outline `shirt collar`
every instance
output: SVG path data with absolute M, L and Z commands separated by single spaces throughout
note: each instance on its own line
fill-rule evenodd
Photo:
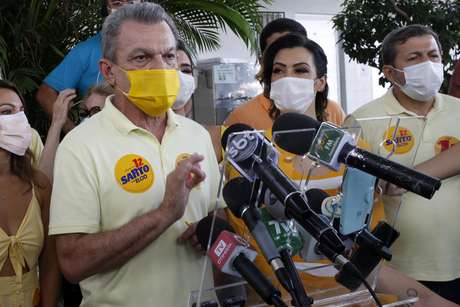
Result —
M 105 105 L 101 112 L 102 116 L 116 128 L 121 134 L 127 135 L 131 132 L 137 130 L 146 132 L 151 133 L 144 129 L 137 126 L 133 123 L 121 112 L 112 104 L 112 99 L 113 95 L 106 97 Z M 169 108 L 167 111 L 167 122 L 166 129 L 170 130 L 180 126 L 179 120 L 177 115 Z
M 403 113 L 414 116 L 419 116 L 413 112 L 406 109 L 400 104 L 394 95 L 393 88 L 390 88 L 384 96 L 384 100 L 385 108 L 386 112 L 391 116 L 398 115 Z M 429 113 L 443 110 L 444 106 L 443 97 L 438 92 L 435 97 L 435 101 L 432 109 Z

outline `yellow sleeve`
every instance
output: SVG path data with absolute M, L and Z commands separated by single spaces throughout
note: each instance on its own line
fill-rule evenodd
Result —
M 33 154 L 32 163 L 32 165 L 36 168 L 38 168 L 39 163 L 44 146 L 40 137 L 40 136 L 36 130 L 32 128 L 32 140 L 29 148 Z

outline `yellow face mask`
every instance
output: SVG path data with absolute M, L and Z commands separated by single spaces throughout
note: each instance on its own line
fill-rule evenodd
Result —
M 121 91 L 129 100 L 146 114 L 152 117 L 164 114 L 174 103 L 180 87 L 179 75 L 177 70 L 173 69 L 132 70 L 126 71 L 121 68 L 119 68 L 125 72 L 130 82 L 130 89 L 128 93 Z

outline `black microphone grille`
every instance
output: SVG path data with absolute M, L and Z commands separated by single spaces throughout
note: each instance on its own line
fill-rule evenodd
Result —
M 227 205 L 230 210 L 236 217 L 241 218 L 242 210 L 245 205 L 249 205 L 250 198 L 252 191 L 252 184 L 246 179 L 242 177 L 237 177 L 232 179 L 226 183 L 223 189 L 223 197 Z
M 283 149 L 291 153 L 298 155 L 303 155 L 307 153 L 315 136 L 316 131 L 322 123 L 304 114 L 296 113 L 284 113 L 275 120 L 272 129 L 273 140 L 276 144 Z M 281 133 L 292 130 L 301 130 L 299 131 L 295 131 L 288 133 Z
M 308 203 L 311 209 L 315 212 L 319 214 L 322 214 L 322 209 L 321 209 L 323 201 L 329 196 L 324 190 L 313 188 L 315 189 L 310 189 L 305 192 L 306 198 L 307 196 Z
M 230 126 L 226 129 L 222 135 L 221 142 L 222 148 L 226 149 L 228 140 L 230 134 L 240 132 L 246 131 L 250 131 L 254 130 L 253 128 L 245 124 L 241 123 L 237 123 Z
M 233 125 L 226 129 L 222 137 L 222 145 L 226 152 L 229 158 L 235 162 L 242 162 L 248 160 L 257 150 L 261 148 L 260 146 L 263 142 L 264 136 L 247 125 L 238 123 Z M 233 136 L 230 138 L 231 134 Z
M 197 224 L 195 233 L 200 244 L 203 249 L 206 250 L 211 231 L 212 221 L 213 215 L 208 215 L 199 221 Z M 228 223 L 228 222 L 223 219 L 216 216 L 213 233 L 211 241 L 211 244 L 213 244 L 221 232 L 225 230 L 232 232 L 235 232 L 232 228 Z

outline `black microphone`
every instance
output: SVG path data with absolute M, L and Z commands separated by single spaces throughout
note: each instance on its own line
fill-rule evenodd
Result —
M 318 131 L 314 138 L 307 136 L 301 139 L 297 138 L 293 138 L 286 135 L 277 141 L 277 145 L 289 152 L 299 155 L 308 154 L 310 158 L 317 160 L 321 163 L 335 170 L 339 169 L 339 163 L 353 167 L 369 174 L 373 175 L 421 196 L 430 199 L 439 188 L 441 184 L 440 180 L 427 175 L 359 148 L 353 145 L 353 137 L 348 133 L 329 123 L 325 122 L 321 123 L 314 119 L 305 115 L 296 113 L 286 113 L 279 116 L 275 121 L 272 129 L 273 133 L 294 129 L 317 129 Z
M 238 170 L 243 174 L 251 174 L 245 177 L 250 180 L 255 176 L 261 180 L 265 185 L 285 206 L 285 213 L 288 218 L 293 218 L 308 232 L 319 242 L 325 244 L 332 250 L 337 253 L 342 253 L 345 248 L 336 231 L 314 212 L 309 208 L 308 201 L 302 193 L 298 191 L 298 186 L 287 177 L 277 165 L 277 158 L 273 153 L 273 148 L 269 141 L 262 135 L 246 125 L 239 124 L 230 126 L 224 133 L 222 139 L 222 145 L 227 147 L 227 157 L 229 162 Z M 247 133 L 234 134 L 246 130 Z
M 310 301 L 302 287 L 301 282 L 291 258 L 289 252 L 285 251 L 279 252 L 270 234 L 261 219 L 260 213 L 258 209 L 250 204 L 251 195 L 253 192 L 252 185 L 247 179 L 240 177 L 236 177 L 227 182 L 223 189 L 223 196 L 227 206 L 234 215 L 244 221 L 268 262 L 272 267 L 278 279 L 283 287 L 295 297 L 295 300 L 300 300 L 296 305 L 307 307 L 311 305 Z M 289 267 L 286 269 L 285 264 Z
M 234 215 L 244 221 L 261 250 L 264 256 L 273 269 L 282 286 L 288 291 L 292 291 L 293 287 L 287 271 L 282 261 L 279 253 L 274 242 L 262 221 L 260 213 L 255 206 L 250 206 L 250 197 L 252 193 L 252 185 L 247 179 L 240 177 L 236 177 L 227 182 L 223 189 L 223 196 L 227 206 Z
M 267 304 L 283 307 L 288 307 L 282 300 L 280 291 L 274 287 L 272 283 L 263 275 L 245 254 L 248 245 L 243 239 L 232 232 L 227 231 L 231 228 L 226 221 L 220 218 L 216 217 L 213 234 L 211 241 L 212 245 L 208 253 L 214 265 L 221 270 L 228 266 L 240 274 Z M 212 216 L 207 216 L 198 222 L 196 230 L 196 235 L 199 242 L 203 249 L 207 249 L 207 245 L 210 236 L 212 223 Z

